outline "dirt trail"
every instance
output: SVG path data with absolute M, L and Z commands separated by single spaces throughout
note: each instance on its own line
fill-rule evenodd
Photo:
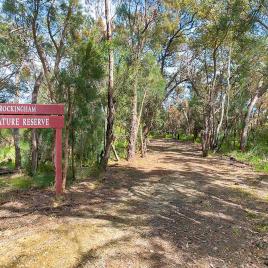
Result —
M 181 143 L 176 141 L 156 140 L 151 143 L 149 156 L 144 159 L 137 159 L 131 163 L 123 161 L 117 164 L 113 163 L 107 172 L 98 180 L 90 179 L 75 185 L 67 192 L 64 201 L 59 204 L 54 201 L 52 191 L 28 191 L 21 193 L 9 193 L 7 201 L 3 196 L 0 211 L 0 267 L 116 267 L 267 267 L 268 263 L 267 213 L 268 209 L 268 183 L 267 176 L 253 172 L 249 167 L 240 167 L 237 163 L 221 158 L 202 158 L 199 147 L 190 143 Z

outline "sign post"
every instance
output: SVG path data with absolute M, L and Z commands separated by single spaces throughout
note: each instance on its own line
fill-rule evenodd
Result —
M 56 194 L 60 194 L 62 191 L 62 130 L 61 128 L 57 128 L 56 131 L 56 140 L 55 145 L 56 143 L 55 167 L 55 178 Z
M 56 129 L 56 140 L 55 145 L 56 149 L 55 162 L 55 186 L 56 194 L 62 194 L 62 129 L 64 126 L 64 104 L 18 104 L 0 103 L 0 129 L 3 128 L 52 128 Z

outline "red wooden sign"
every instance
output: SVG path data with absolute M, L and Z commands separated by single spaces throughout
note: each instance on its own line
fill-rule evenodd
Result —
M 0 103 L 0 114 L 5 114 L 9 115 L 14 114 L 23 114 L 28 115 L 26 114 L 45 115 L 63 115 L 64 113 L 64 105 L 62 104 L 22 104 L 4 103 Z
M 63 116 L 40 116 L 26 115 L 28 116 L 20 115 L 0 115 L 0 128 L 63 128 L 64 126 L 64 120 Z
M 55 144 L 56 148 L 55 163 L 55 178 L 56 194 L 62 193 L 62 129 L 64 126 L 64 104 L 20 104 L 0 103 L 0 128 L 56 128 L 56 140 Z

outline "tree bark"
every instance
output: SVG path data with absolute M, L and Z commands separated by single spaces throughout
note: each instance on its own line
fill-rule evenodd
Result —
M 264 85 L 262 80 L 260 80 L 258 84 L 258 87 L 254 96 L 250 101 L 246 115 L 245 114 L 244 125 L 241 133 L 240 144 L 240 149 L 241 151 L 245 151 L 247 143 L 250 120 L 253 109 L 260 97 L 262 97 L 267 91 L 267 83 L 265 84 Z
M 187 126 L 186 130 L 186 134 L 189 135 L 191 131 L 191 129 L 189 119 L 187 113 L 183 107 L 182 110 L 182 111 L 186 121 Z
M 138 100 L 137 95 L 137 81 L 134 81 L 133 89 L 132 94 L 132 98 L 131 117 L 131 125 L 129 138 L 129 142 L 127 156 L 127 160 L 130 161 L 133 159 L 134 159 L 136 150 L 136 144 L 138 129 L 138 125 L 137 104 Z
M 114 145 L 112 145 L 112 149 L 116 159 L 116 161 L 119 161 L 120 159 L 118 155 Z
M 107 94 L 108 100 L 107 98 L 108 104 L 107 119 L 106 136 L 106 140 L 103 157 L 102 156 L 101 163 L 101 167 L 105 170 L 106 170 L 108 163 L 112 146 L 112 144 L 114 140 L 114 133 L 113 131 L 115 115 L 115 110 L 114 89 L 114 76 L 113 78 L 114 60 L 113 50 L 110 45 L 109 50 L 109 60 L 108 67 L 109 71 L 108 86 L 108 96 Z M 105 6 L 106 28 L 106 33 L 108 42 L 111 43 L 112 39 L 112 27 L 110 9 L 110 0 L 105 0 Z
M 71 142 L 72 140 L 71 149 L 71 155 L 72 171 L 72 175 L 74 181 L 76 178 L 75 162 L 74 153 L 75 137 L 75 132 L 73 127 L 72 129 L 72 137 Z
M 143 129 L 141 126 L 140 131 L 140 135 L 141 149 L 141 157 L 144 157 L 145 156 L 144 151 L 145 147 L 144 149 L 144 142 L 143 133 Z
M 21 157 L 20 142 L 20 138 L 19 129 L 13 129 L 13 135 L 15 151 L 15 168 L 16 170 L 20 170 L 21 168 Z
M 140 124 L 143 111 L 145 99 L 146 99 L 147 91 L 145 88 L 142 100 L 140 109 L 138 119 L 137 128 L 137 132 L 138 132 Z M 140 130 L 141 147 L 141 156 L 144 157 L 145 157 L 145 144 L 146 142 L 144 141 L 143 132 L 143 128 L 141 125 Z M 138 133 L 137 134 L 138 136 Z
M 137 122 L 138 127 L 137 125 L 138 129 L 141 121 L 143 111 L 144 103 L 146 98 L 147 92 L 147 91 L 145 88 L 143 95 L 142 101 L 140 107 L 140 109 L 137 121 Z
M 220 142 L 218 142 L 218 147 L 217 149 L 219 150 L 227 136 L 231 126 L 229 124 L 229 111 L 230 101 L 231 83 L 231 61 L 232 49 L 230 45 L 229 49 L 228 54 L 227 75 L 227 85 L 226 100 L 225 125 L 224 134 Z
M 223 124 L 224 114 L 225 107 L 226 95 L 224 92 L 223 95 L 221 105 L 221 111 L 220 122 L 218 123 L 216 131 L 214 137 L 214 143 L 213 147 L 216 152 L 219 145 L 219 136 L 222 125 Z
M 37 129 L 32 129 L 31 132 L 31 174 L 33 175 L 36 173 L 38 165 L 38 134 Z M 34 89 L 32 93 L 32 104 L 36 104 L 37 102 L 39 90 L 43 79 L 43 74 L 41 71 L 35 82 Z
M 203 130 L 201 135 L 202 145 L 202 155 L 203 157 L 207 157 L 208 156 L 210 140 L 210 134 L 209 121 L 210 119 L 208 115 L 206 115 L 205 118 L 205 126 L 204 130 Z
M 69 154 L 69 129 L 70 131 L 69 125 L 67 122 L 65 128 L 64 146 L 64 154 L 63 169 L 62 173 L 63 183 L 62 182 L 63 192 L 66 188 L 67 176 L 68 172 Z
M 217 54 L 218 46 L 215 46 L 215 47 L 212 54 L 213 64 L 213 76 L 211 84 L 210 83 L 207 75 L 207 84 L 209 92 L 208 93 L 208 98 L 204 113 L 204 129 L 202 133 L 202 153 L 203 157 L 209 156 L 208 155 L 209 150 L 213 147 L 214 135 L 214 104 L 213 100 L 214 100 L 216 81 L 217 75 Z M 207 66 L 206 62 L 206 58 L 205 61 L 205 65 Z
M 62 184 L 63 188 L 63 192 L 66 188 L 67 176 L 68 172 L 69 160 L 69 135 L 72 118 L 73 112 L 73 106 L 71 92 L 70 88 L 68 88 L 67 91 L 68 97 L 67 95 L 68 103 L 68 108 L 66 118 L 65 128 L 64 145 L 64 158 L 63 165 L 62 178 L 63 182 Z
M 143 148 L 142 153 L 142 157 L 145 157 L 147 152 L 148 138 L 148 136 L 150 132 L 153 127 L 153 122 L 156 115 L 156 111 L 157 113 L 158 109 L 161 109 L 162 100 L 157 98 L 153 99 L 151 99 L 149 104 L 148 102 L 146 107 L 145 105 L 145 112 L 144 117 L 143 119 L 144 123 L 142 127 Z M 150 102 L 151 103 L 157 104 L 152 107 L 150 106 Z
M 20 136 L 19 129 L 13 129 L 13 136 L 15 151 L 15 168 L 16 170 L 20 170 L 21 168 L 21 158 L 20 141 Z M 14 103 L 19 103 L 19 97 L 20 91 L 19 93 L 20 81 L 20 77 L 19 71 L 16 75 L 15 80 L 16 78 L 16 93 Z
M 240 142 L 240 149 L 241 151 L 245 151 L 247 143 L 248 138 L 248 134 L 250 119 L 253 109 L 259 98 L 259 92 L 257 92 L 251 100 L 249 105 L 248 108 L 244 121 L 244 125 L 242 130 Z
M 142 158 L 146 157 L 147 151 L 148 136 L 149 132 L 149 128 L 146 126 L 144 127 L 139 128 L 141 129 L 141 134 L 140 132 L 141 138 L 141 156 Z

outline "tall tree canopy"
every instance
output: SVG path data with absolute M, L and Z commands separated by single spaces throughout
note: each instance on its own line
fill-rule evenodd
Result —
M 144 0 L 93 1 L 61 0 L 57 1 L 29 0 L 24 1 L 6 0 L 1 2 L 0 27 L 0 96 L 2 102 L 65 103 L 64 154 L 64 164 L 63 173 L 64 181 L 75 179 L 84 166 L 92 170 L 94 165 L 105 169 L 110 158 L 124 157 L 130 161 L 138 154 L 145 156 L 150 135 L 178 134 L 182 133 L 200 141 L 202 145 L 203 156 L 207 156 L 210 151 L 216 151 L 232 146 L 245 152 L 251 145 L 254 137 L 267 128 L 267 36 L 268 29 L 267 2 L 262 0 L 209 1 L 183 0 L 170 1 Z M 17 162 L 22 157 L 22 167 L 34 174 L 51 165 L 54 153 L 50 145 L 54 143 L 54 134 L 51 130 L 39 131 L 34 130 L 17 133 L 1 132 L 7 137 L 6 141 L 15 143 Z M 26 144 L 24 151 L 20 151 L 21 144 Z

